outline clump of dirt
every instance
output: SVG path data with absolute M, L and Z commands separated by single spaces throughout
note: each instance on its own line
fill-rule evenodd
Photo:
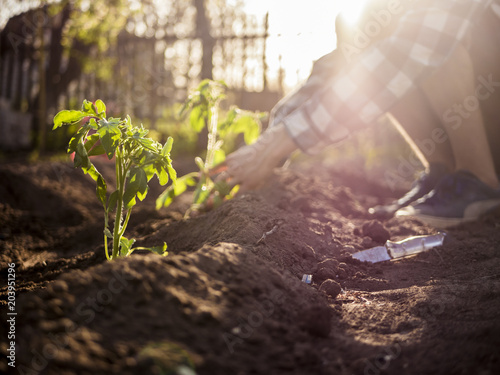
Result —
M 376 220 L 372 220 L 367 222 L 363 224 L 361 233 L 365 236 L 369 237 L 374 241 L 382 244 L 389 240 L 391 236 L 389 232 L 380 221 Z
M 169 254 L 165 257 L 139 252 L 128 258 L 107 263 L 103 253 L 102 216 L 93 181 L 65 163 L 8 163 L 0 166 L 0 189 L 1 303 L 7 304 L 6 270 L 8 263 L 16 263 L 16 369 L 1 362 L 0 371 L 7 373 L 83 374 L 185 374 L 189 367 L 197 374 L 402 374 L 495 373 L 500 370 L 499 340 L 500 326 L 500 255 L 496 249 L 500 239 L 500 212 L 493 213 L 478 222 L 449 230 L 443 246 L 411 258 L 377 264 L 360 263 L 349 255 L 354 252 L 413 235 L 434 234 L 437 230 L 411 218 L 372 219 L 367 208 L 393 199 L 381 185 L 368 185 L 372 178 L 343 165 L 341 170 L 317 165 L 278 171 L 262 189 L 226 202 L 217 209 L 192 218 L 182 218 L 188 200 L 182 200 L 166 210 L 154 211 L 154 197 L 162 190 L 156 185 L 132 218 L 128 234 L 145 247 L 167 241 Z M 2 325 L 0 348 L 5 352 L 9 345 Z M 97 168 L 109 174 L 113 167 L 101 161 Z M 312 275 L 312 284 L 302 282 L 302 275 Z
M 319 291 L 324 292 L 327 296 L 331 298 L 335 298 L 338 296 L 342 289 L 339 283 L 337 282 L 332 279 L 327 279 L 320 285 L 319 290 Z

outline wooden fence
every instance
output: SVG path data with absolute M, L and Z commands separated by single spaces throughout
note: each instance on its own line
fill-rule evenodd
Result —
M 114 113 L 121 115 L 128 113 L 147 122 L 153 129 L 165 108 L 185 99 L 187 91 L 205 78 L 223 79 L 234 92 L 235 104 L 243 108 L 254 110 L 269 110 L 281 95 L 280 89 L 270 90 L 267 80 L 266 45 L 268 34 L 267 17 L 259 22 L 244 17 L 238 20 L 242 25 L 240 33 L 216 32 L 179 37 L 158 23 L 153 31 L 140 36 L 130 27 L 121 32 L 116 43 L 110 45 L 105 52 L 101 53 L 91 45 L 76 42 L 68 57 L 62 46 L 63 28 L 70 14 L 68 8 L 55 15 L 49 16 L 47 7 L 29 11 L 11 18 L 0 33 L 0 135 L 0 149 L 7 150 L 28 149 L 36 147 L 43 151 L 54 141 L 48 131 L 53 115 L 62 108 L 75 108 L 84 99 L 102 98 Z M 94 59 L 98 70 L 113 61 L 107 68 L 107 72 L 84 71 L 83 59 Z

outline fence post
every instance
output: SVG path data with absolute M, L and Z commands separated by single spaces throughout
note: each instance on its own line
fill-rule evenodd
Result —
M 46 145 L 47 129 L 46 118 L 47 114 L 46 103 L 46 81 L 45 58 L 45 32 L 43 23 L 39 23 L 37 33 L 40 41 L 39 48 L 39 62 L 38 66 L 39 84 L 38 107 L 39 136 L 38 141 L 38 152 L 41 153 L 45 151 Z M 43 0 L 40 9 L 45 9 Z

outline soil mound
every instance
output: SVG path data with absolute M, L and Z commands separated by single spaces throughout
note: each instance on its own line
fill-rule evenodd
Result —
M 0 230 L 1 304 L 7 308 L 7 264 L 16 264 L 16 369 L 0 362 L 0 372 L 32 374 L 293 374 L 406 374 L 497 373 L 500 369 L 500 252 L 500 212 L 495 212 L 476 223 L 449 229 L 445 245 L 411 258 L 378 264 L 365 264 L 351 258 L 351 253 L 415 235 L 436 233 L 436 229 L 412 219 L 372 219 L 366 209 L 393 199 L 381 185 L 371 184 L 368 176 L 319 166 L 278 171 L 262 189 L 226 202 L 215 210 L 184 220 L 187 199 L 155 212 L 154 199 L 161 189 L 154 186 L 144 204 L 138 206 L 129 226 L 128 236 L 137 238 L 139 245 L 150 246 L 167 241 L 169 254 L 165 257 L 138 252 L 128 258 L 107 263 L 103 254 L 102 215 L 90 178 L 65 163 L 5 164 L 0 166 Z M 6 353 L 9 343 L 2 325 L 0 348 Z M 102 161 L 97 168 L 107 174 L 113 167 Z M 313 275 L 311 284 L 301 282 L 303 275 Z

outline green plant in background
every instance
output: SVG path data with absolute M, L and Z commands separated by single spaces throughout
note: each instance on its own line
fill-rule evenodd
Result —
M 261 127 L 260 120 L 263 114 L 242 110 L 233 106 L 227 113 L 224 119 L 220 120 L 220 103 L 225 97 L 226 84 L 220 81 L 203 80 L 198 87 L 190 94 L 180 112 L 181 116 L 189 116 L 190 129 L 199 134 L 205 127 L 208 132 L 208 140 L 205 161 L 200 157 L 194 158 L 200 172 L 193 172 L 180 177 L 160 195 L 156 202 L 157 209 L 170 205 L 174 198 L 185 192 L 189 186 L 195 187 L 193 202 L 188 212 L 198 210 L 204 205 L 210 204 L 216 207 L 222 203 L 224 199 L 230 199 L 236 194 L 238 187 L 231 188 L 225 181 L 214 182 L 209 173 L 210 169 L 225 160 L 225 153 L 221 148 L 228 136 L 242 133 L 247 144 L 254 142 L 259 136 Z
M 109 260 L 130 255 L 134 250 L 145 249 L 140 247 L 132 248 L 136 240 L 124 238 L 124 233 L 128 224 L 137 196 L 142 202 L 148 191 L 148 183 L 155 174 L 161 185 L 166 185 L 170 178 L 174 183 L 176 179 L 176 173 L 172 166 L 170 155 L 173 140 L 170 136 L 164 146 L 146 136 L 148 131 L 142 127 L 133 126 L 129 115 L 126 119 L 114 118 L 106 118 L 106 106 L 100 99 L 93 103 L 84 99 L 81 110 L 62 110 L 54 118 L 54 125 L 53 130 L 65 125 L 80 124 L 78 130 L 70 140 L 67 151 L 74 154 L 74 166 L 79 167 L 96 181 L 97 186 L 96 193 L 98 199 L 103 204 L 105 221 L 104 230 L 104 244 L 106 256 Z M 98 171 L 89 156 L 106 155 L 109 160 L 115 158 L 116 189 L 107 197 L 107 184 L 104 178 Z M 162 246 L 146 249 L 159 254 L 167 255 L 165 242 Z M 114 210 L 115 216 L 113 232 L 109 230 L 110 215 Z M 110 256 L 108 249 L 108 240 L 112 240 L 112 252 Z

